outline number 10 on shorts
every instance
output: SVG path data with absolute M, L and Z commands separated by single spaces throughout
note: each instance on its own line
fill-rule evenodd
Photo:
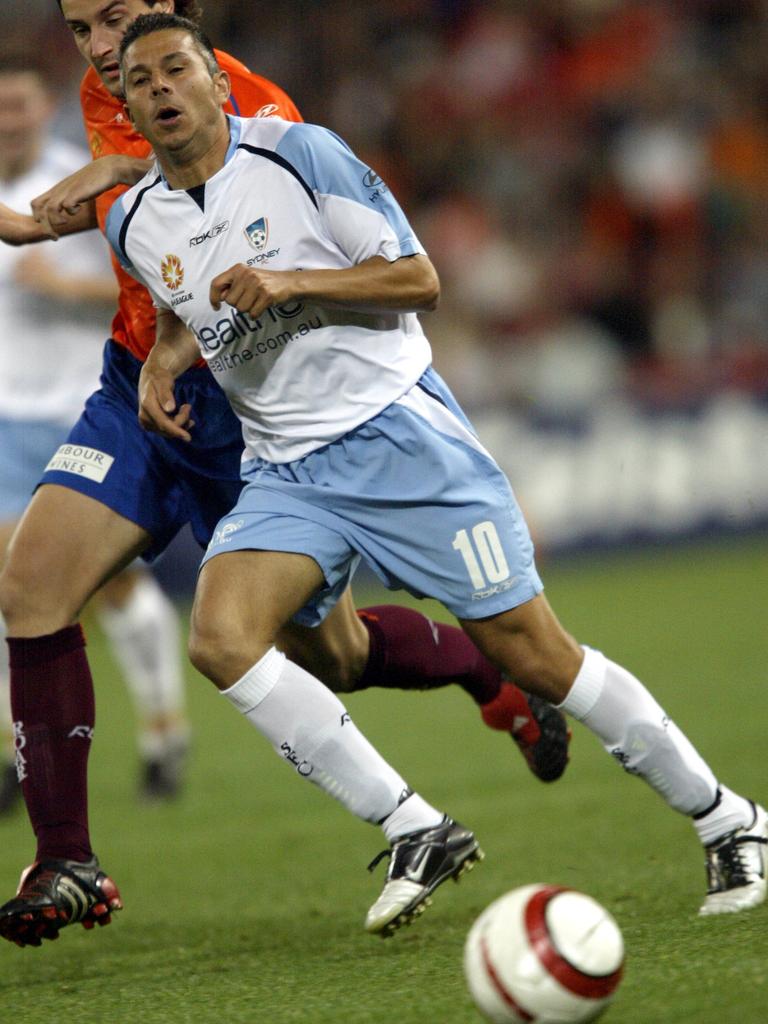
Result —
M 473 586 L 477 591 L 491 584 L 497 584 L 508 579 L 510 575 L 510 570 L 494 523 L 490 521 L 482 521 L 471 528 L 471 534 L 465 529 L 458 530 L 453 540 L 452 547 L 461 554 Z

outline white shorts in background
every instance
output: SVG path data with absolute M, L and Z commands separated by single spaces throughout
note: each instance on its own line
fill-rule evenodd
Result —
M 361 556 L 389 589 L 405 589 L 416 597 L 434 597 L 459 618 L 476 619 L 493 615 L 527 602 L 543 589 L 535 567 L 530 533 L 506 477 L 476 437 L 449 390 L 433 370 L 428 370 L 415 387 L 377 416 L 336 441 L 292 463 L 274 464 L 255 459 L 244 467 L 245 486 L 236 507 L 219 522 L 203 561 L 237 550 L 276 550 L 310 555 L 321 567 L 327 584 L 293 619 L 303 625 L 317 625 L 329 612 L 349 582 Z
M 16 521 L 22 515 L 52 455 L 67 436 L 69 426 L 56 421 L 13 420 L 0 417 L 0 522 Z

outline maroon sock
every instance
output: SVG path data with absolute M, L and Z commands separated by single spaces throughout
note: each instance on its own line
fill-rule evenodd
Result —
M 33 638 L 8 638 L 11 676 L 11 704 L 16 742 L 16 763 L 28 812 L 37 840 L 37 861 L 50 858 L 66 858 L 83 861 L 92 857 L 88 827 L 87 798 L 87 767 L 95 716 L 93 685 L 85 650 L 85 641 L 81 627 L 75 624 L 50 635 Z
M 433 621 L 415 610 L 399 606 L 382 605 L 359 610 L 358 615 L 370 634 L 370 653 L 366 668 L 355 686 L 357 690 L 374 686 L 413 690 L 426 690 L 457 683 L 480 705 L 486 704 L 499 694 L 502 682 L 501 673 L 484 657 L 460 628 Z

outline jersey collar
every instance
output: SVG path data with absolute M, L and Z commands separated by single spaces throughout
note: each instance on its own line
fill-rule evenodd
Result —
M 236 151 L 240 141 L 242 129 L 242 119 L 228 114 L 225 114 L 229 125 L 230 141 L 224 160 L 225 165 L 231 160 Z M 171 190 L 167 180 L 158 161 L 157 168 L 160 175 L 163 187 L 167 190 Z

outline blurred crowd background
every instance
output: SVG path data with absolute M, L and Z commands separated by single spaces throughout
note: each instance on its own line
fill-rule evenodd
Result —
M 207 0 L 204 25 L 214 42 L 286 88 L 307 119 L 332 127 L 389 182 L 442 275 L 442 306 L 426 323 L 438 367 L 470 412 L 499 409 L 553 423 L 578 421 L 606 403 L 628 399 L 646 412 L 700 408 L 715 396 L 740 395 L 761 403 L 768 395 L 768 9 L 763 0 L 351 0 Z M 83 68 L 53 0 L 4 0 L 1 28 L 45 47 L 69 104 L 64 130 L 78 132 L 76 89 Z

